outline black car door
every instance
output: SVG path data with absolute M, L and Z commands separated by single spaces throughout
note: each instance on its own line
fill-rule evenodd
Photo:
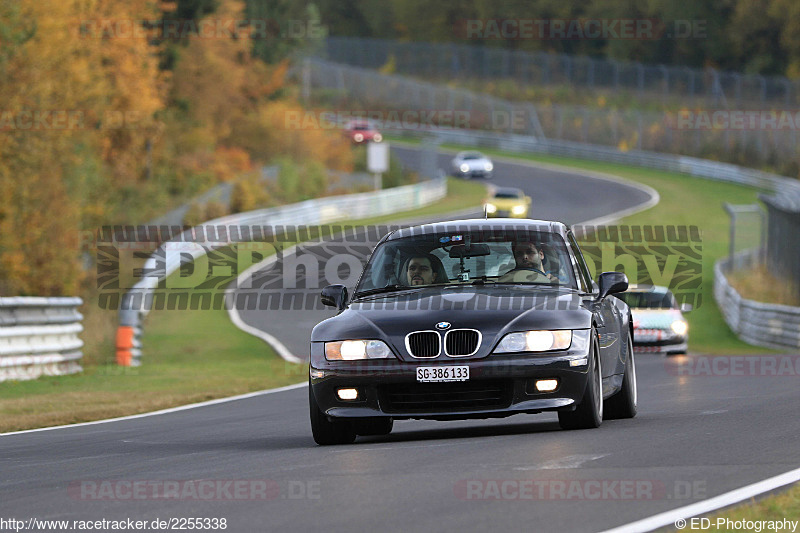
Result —
M 573 253 L 581 290 L 587 294 L 585 301 L 588 308 L 592 310 L 596 326 L 600 352 L 600 357 L 603 377 L 607 378 L 618 371 L 620 348 L 620 318 L 619 311 L 612 296 L 608 296 L 597 303 L 596 298 L 599 293 L 599 288 L 592 278 L 581 251 L 571 232 L 567 236 Z

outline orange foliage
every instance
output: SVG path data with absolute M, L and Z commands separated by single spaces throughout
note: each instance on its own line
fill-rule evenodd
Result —
M 78 233 L 85 215 L 90 221 L 105 210 L 103 204 L 120 188 L 132 185 L 141 171 L 144 142 L 153 132 L 153 115 L 162 105 L 156 56 L 146 40 L 87 37 L 80 34 L 80 21 L 89 18 L 115 18 L 131 20 L 154 17 L 150 0 L 61 1 L 57 0 L 21 0 L 14 4 L 4 4 L 0 19 L 11 16 L 11 26 L 21 25 L 30 31 L 16 42 L 3 44 L 9 59 L 0 65 L 0 99 L 8 122 L 0 133 L 0 267 L 2 271 L 1 294 L 74 294 L 82 277 Z M 85 167 L 99 164 L 98 159 L 105 162 L 112 179 L 104 183 L 90 182 Z M 19 117 L 41 117 L 31 128 Z M 58 116 L 67 116 L 70 120 L 60 121 Z

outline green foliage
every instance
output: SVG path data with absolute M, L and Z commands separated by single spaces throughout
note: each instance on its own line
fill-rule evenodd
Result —
M 301 199 L 308 199 L 323 196 L 326 194 L 328 186 L 328 170 L 319 162 L 312 161 L 303 166 L 302 175 L 300 179 L 299 190 Z
M 234 213 L 244 212 L 267 207 L 271 204 L 271 198 L 267 190 L 258 173 L 251 173 L 242 177 L 234 183 L 231 198 L 231 212 Z
M 292 160 L 285 157 L 281 157 L 275 162 L 278 166 L 278 175 L 277 182 L 280 194 L 286 199 L 290 201 L 297 198 L 300 186 L 300 177 L 298 165 Z
M 191 226 L 196 226 L 205 222 L 228 215 L 228 207 L 217 201 L 210 201 L 206 203 L 192 202 L 184 216 L 183 224 Z

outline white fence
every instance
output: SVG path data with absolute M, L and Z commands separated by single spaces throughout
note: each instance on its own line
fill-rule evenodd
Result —
M 295 204 L 259 210 L 223 217 L 206 222 L 202 226 L 208 227 L 212 226 L 246 228 L 261 226 L 280 227 L 324 225 L 335 222 L 362 219 L 410 210 L 429 205 L 445 197 L 447 192 L 446 179 L 441 178 L 410 185 L 371 192 L 315 199 Z M 226 246 L 234 242 L 240 242 L 239 237 L 256 233 L 249 231 L 214 231 L 214 235 L 225 234 L 227 239 L 211 240 L 199 236 L 207 236 L 207 232 L 193 228 L 177 238 L 162 244 L 161 248 L 147 260 L 142 270 L 150 273 L 136 284 L 121 300 L 119 314 L 120 324 L 117 335 L 117 363 L 124 366 L 139 366 L 142 353 L 140 339 L 142 328 L 142 321 L 154 303 L 149 296 L 158 285 L 160 279 L 164 279 L 181 267 L 181 255 L 189 254 L 194 259 L 206 254 L 209 250 Z M 159 268 L 157 258 L 166 257 L 165 266 Z M 170 253 L 177 250 L 182 253 Z
M 48 298 L 44 297 L 0 297 L 0 381 L 33 379 L 43 376 L 65 375 L 80 372 L 83 342 L 77 335 L 84 329 L 81 324 L 82 316 L 77 309 L 82 303 L 82 299 L 75 297 Z
M 763 303 L 743 298 L 730 284 L 724 274 L 730 271 L 731 259 L 727 258 L 716 262 L 714 269 L 714 296 L 727 324 L 741 339 L 751 344 L 773 348 L 781 348 L 800 349 L 800 307 Z M 759 250 L 751 250 L 735 255 L 734 262 L 738 265 L 752 262 Z

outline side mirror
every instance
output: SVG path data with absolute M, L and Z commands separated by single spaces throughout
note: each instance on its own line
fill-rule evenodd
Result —
M 684 303 L 680 305 L 680 311 L 684 313 L 688 313 L 688 312 L 692 311 L 693 307 L 692 304 Z
M 347 288 L 343 285 L 336 284 L 338 285 L 331 285 L 324 288 L 321 293 L 321 301 L 323 305 L 335 307 L 340 310 L 344 309 L 347 300 L 348 294 Z
M 601 300 L 610 294 L 625 292 L 628 288 L 628 280 L 626 274 L 619 272 L 604 272 L 599 277 L 599 293 L 598 300 Z

